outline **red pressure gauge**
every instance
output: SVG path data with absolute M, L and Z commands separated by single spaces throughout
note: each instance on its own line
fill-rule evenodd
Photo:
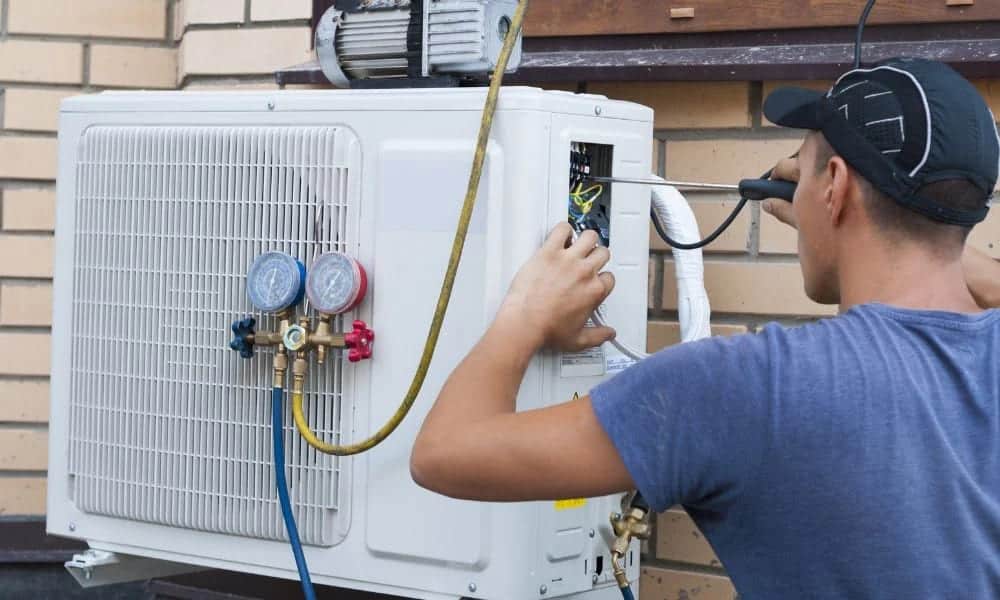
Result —
M 307 276 L 306 290 L 310 303 L 318 312 L 328 315 L 337 315 L 350 311 L 359 305 L 363 299 L 368 285 L 366 272 L 358 261 L 340 252 L 331 252 L 322 255 L 315 260 Z

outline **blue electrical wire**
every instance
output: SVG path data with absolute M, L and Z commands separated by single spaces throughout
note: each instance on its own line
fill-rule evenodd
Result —
M 623 600 L 635 600 L 631 587 L 623 587 L 625 588 L 620 588 L 623 596 Z
M 284 390 L 275 386 L 272 390 L 272 432 L 274 464 L 276 485 L 283 518 L 300 578 L 304 599 L 309 600 L 315 600 L 315 593 L 302 547 L 296 523 L 292 511 L 285 471 L 285 462 L 283 432 L 283 424 L 284 408 L 283 404 Z

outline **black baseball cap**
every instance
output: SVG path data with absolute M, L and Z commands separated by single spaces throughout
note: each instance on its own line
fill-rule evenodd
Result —
M 869 67 L 848 71 L 826 93 L 791 87 L 778 89 L 767 98 L 763 112 L 769 120 L 781 126 L 819 131 L 841 157 L 876 188 L 900 204 L 937 221 L 954 225 L 971 226 L 986 219 L 1000 168 L 1000 142 L 993 114 L 974 86 L 950 67 L 940 62 L 913 58 L 894 58 Z M 983 206 L 972 209 L 956 207 L 920 196 L 921 189 L 927 184 L 964 178 L 983 192 Z

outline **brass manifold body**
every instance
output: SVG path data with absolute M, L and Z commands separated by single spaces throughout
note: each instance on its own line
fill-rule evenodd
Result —
M 613 573 L 619 587 L 624 588 L 629 587 L 625 564 L 625 558 L 628 554 L 629 547 L 633 539 L 648 540 L 651 534 L 650 511 L 635 501 L 636 494 L 628 494 L 622 498 L 622 512 L 611 514 L 611 526 L 616 537 L 611 546 L 611 552 Z
M 321 315 L 315 331 L 311 331 L 311 319 L 306 316 L 300 316 L 297 323 L 293 323 L 293 313 L 286 311 L 277 315 L 279 321 L 278 330 L 274 332 L 258 331 L 247 336 L 247 341 L 254 346 L 269 347 L 277 347 L 274 365 L 275 370 L 287 371 L 288 363 L 287 351 L 295 352 L 299 357 L 304 357 L 311 350 L 315 349 L 319 366 L 324 364 L 331 349 L 344 349 L 348 347 L 345 334 L 331 332 L 331 316 Z M 275 386 L 283 387 L 283 381 L 280 385 L 276 380 Z

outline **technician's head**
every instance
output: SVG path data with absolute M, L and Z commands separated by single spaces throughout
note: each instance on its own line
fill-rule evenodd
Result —
M 1000 167 L 1000 142 L 992 113 L 974 87 L 950 67 L 934 61 L 902 58 L 889 60 L 874 67 L 847 72 L 827 94 L 796 88 L 783 88 L 774 92 L 765 102 L 764 113 L 776 125 L 811 130 L 799 152 L 800 181 L 793 205 L 799 225 L 799 251 L 808 295 L 817 302 L 839 304 L 838 270 L 846 253 L 864 252 L 870 242 L 900 249 L 916 247 L 926 252 L 928 259 L 945 262 L 959 260 L 970 228 L 986 218 Z

